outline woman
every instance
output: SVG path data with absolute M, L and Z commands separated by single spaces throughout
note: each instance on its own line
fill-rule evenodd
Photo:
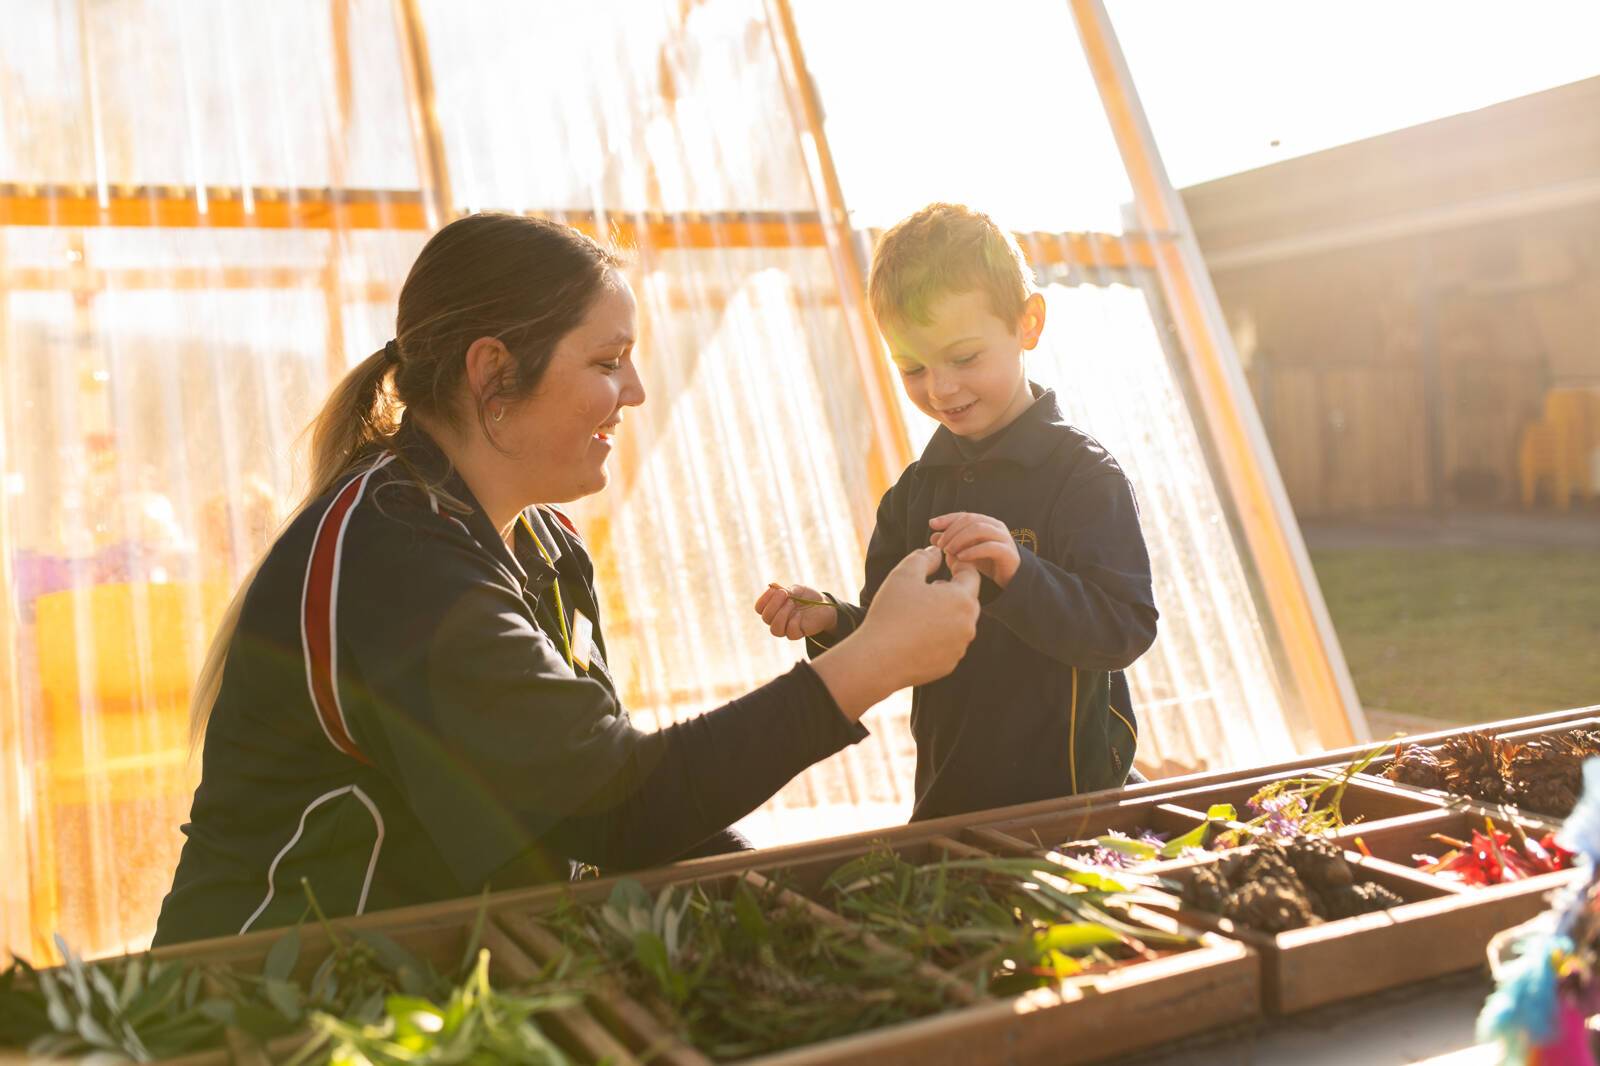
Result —
M 554 223 L 508 215 L 473 215 L 444 226 L 424 247 L 400 294 L 396 338 L 339 383 L 313 428 L 313 490 L 245 584 L 215 640 L 195 693 L 194 733 L 204 737 L 203 769 L 178 870 L 158 922 L 157 944 L 290 924 L 305 911 L 304 877 L 328 914 L 351 914 L 570 876 L 575 862 L 619 869 L 663 862 L 702 846 L 805 768 L 866 735 L 857 719 L 891 691 L 948 674 L 972 639 L 978 611 L 976 574 L 929 583 L 941 557 L 935 548 L 913 553 L 891 575 L 859 631 L 827 653 L 719 709 L 652 735 L 633 730 L 618 704 L 598 618 L 592 567 L 574 527 L 554 506 L 603 489 L 613 432 L 645 395 L 633 362 L 635 301 L 614 257 L 583 235 Z

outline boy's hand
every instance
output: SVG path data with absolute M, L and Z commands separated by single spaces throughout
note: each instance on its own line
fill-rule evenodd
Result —
M 947 564 L 954 574 L 964 565 L 973 567 L 1001 587 L 1006 587 L 1020 566 L 1019 552 L 1007 526 L 994 517 L 970 512 L 955 512 L 931 518 L 929 524 L 932 529 L 931 543 L 943 550 Z
M 783 586 L 773 583 L 760 596 L 754 606 L 774 636 L 797 640 L 815 636 L 833 629 L 837 623 L 837 610 L 827 602 L 821 592 L 803 585 Z

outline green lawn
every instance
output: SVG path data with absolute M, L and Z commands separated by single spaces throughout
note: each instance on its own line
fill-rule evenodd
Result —
M 1600 703 L 1600 546 L 1594 550 L 1449 548 L 1448 547 L 1314 550 L 1313 561 L 1361 701 L 1367 708 L 1422 715 L 1461 724 Z

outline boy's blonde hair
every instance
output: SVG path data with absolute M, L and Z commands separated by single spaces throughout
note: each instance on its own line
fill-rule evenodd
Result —
M 1030 267 L 1013 236 L 996 224 L 990 216 L 963 205 L 939 202 L 927 206 L 892 226 L 877 242 L 868 283 L 870 305 L 881 328 L 891 323 L 929 324 L 933 302 L 946 295 L 974 291 L 985 293 L 992 313 L 1013 328 L 1021 317 L 1028 297 L 1037 290 Z

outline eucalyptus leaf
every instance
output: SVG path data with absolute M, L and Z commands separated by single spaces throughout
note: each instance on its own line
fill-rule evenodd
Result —
M 90 985 L 104 1003 L 108 1015 L 114 1017 L 121 1013 L 120 992 L 101 966 L 95 965 L 87 968 Z
M 76 1020 L 76 1028 L 79 1035 L 92 1046 L 104 1049 L 112 1049 L 119 1048 L 119 1044 L 97 1019 L 91 1014 L 86 1013 L 78 1016 Z
M 92 1005 L 92 997 L 82 960 L 70 947 L 60 933 L 55 933 L 53 937 L 55 944 L 62 955 L 70 978 L 70 987 L 75 994 L 82 1009 L 90 1009 Z
M 261 971 L 262 976 L 269 980 L 286 980 L 291 976 L 299 957 L 301 944 L 300 927 L 297 925 L 290 928 L 273 943 L 266 956 Z
M 122 986 L 117 998 L 118 1012 L 126 1012 L 135 1001 L 138 993 L 144 981 L 146 966 L 146 958 L 142 955 L 132 957 L 124 970 Z
M 136 994 L 132 1001 L 125 1007 L 124 1014 L 133 1024 L 138 1025 L 146 1018 L 165 1009 L 178 993 L 184 976 L 184 969 L 179 963 L 169 962 L 151 962 L 147 976 L 148 984 Z
M 71 1032 L 74 1028 L 73 1013 L 67 1006 L 54 975 L 47 973 L 39 973 L 38 978 L 39 986 L 46 1002 L 49 1022 L 54 1029 L 60 1032 Z
M 263 993 L 270 1004 L 287 1020 L 296 1021 L 300 1019 L 303 1013 L 303 1002 L 301 990 L 290 981 L 270 978 L 264 982 Z

